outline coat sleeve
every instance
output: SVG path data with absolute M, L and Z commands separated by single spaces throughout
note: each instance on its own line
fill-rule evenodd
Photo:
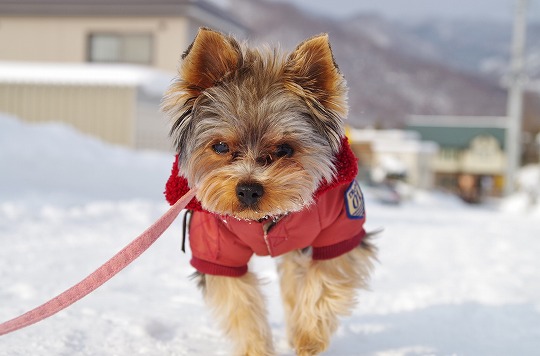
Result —
M 364 225 L 366 216 L 365 211 L 363 194 L 355 179 L 350 184 L 346 184 L 338 187 L 330 191 L 323 196 L 319 204 L 319 211 L 322 230 L 313 243 L 313 260 L 322 260 L 334 258 L 350 251 L 359 245 L 365 235 Z
M 253 253 L 251 249 L 247 246 L 222 223 L 215 215 L 203 212 L 194 212 L 190 224 L 190 232 L 189 236 L 190 246 L 192 254 L 191 265 L 201 273 L 206 274 L 236 277 L 244 275 L 248 269 L 248 263 Z

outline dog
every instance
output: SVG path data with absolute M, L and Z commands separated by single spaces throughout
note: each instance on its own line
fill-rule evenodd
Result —
M 189 238 L 192 255 L 191 264 L 197 271 L 198 282 L 223 331 L 234 342 L 234 355 L 273 355 L 274 349 L 264 299 L 256 276 L 248 270 L 248 262 L 253 254 L 277 257 L 289 342 L 297 355 L 316 355 L 328 348 L 332 334 L 337 330 L 339 317 L 350 314 L 355 305 L 357 290 L 366 287 L 377 251 L 364 231 L 365 212 L 362 192 L 356 180 L 357 162 L 345 137 L 343 121 L 347 114 L 347 89 L 345 79 L 337 67 L 326 33 L 308 39 L 287 55 L 270 48 L 252 48 L 232 37 L 207 28 L 201 28 L 190 46 L 183 54 L 178 76 L 164 95 L 162 109 L 172 121 L 171 136 L 178 154 L 166 187 L 166 199 L 172 204 L 191 187 L 197 187 L 197 194 L 187 207 L 193 211 L 190 221 Z

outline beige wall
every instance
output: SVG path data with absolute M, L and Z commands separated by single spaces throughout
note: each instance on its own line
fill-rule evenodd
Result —
M 174 152 L 173 148 L 172 141 L 169 137 L 170 124 L 164 115 L 158 110 L 161 97 L 150 96 L 139 89 L 137 100 L 136 126 L 135 139 L 135 148 L 140 149 L 155 149 L 165 151 Z
M 462 160 L 463 171 L 472 174 L 490 174 L 495 175 L 500 174 L 504 174 L 506 165 L 505 158 L 505 154 L 499 146 L 498 142 L 494 137 L 488 136 L 478 136 L 472 140 L 471 144 L 468 150 L 463 153 Z
M 87 61 L 87 42 L 89 34 L 96 32 L 139 33 L 152 33 L 154 40 L 154 51 L 153 66 L 168 71 L 175 72 L 179 62 L 180 56 L 192 40 L 188 33 L 189 21 L 184 18 L 174 18 L 170 17 L 156 18 L 143 17 L 137 18 L 111 17 L 104 18 L 96 17 L 0 17 L 0 60 L 9 61 L 22 61 L 83 62 Z
M 375 166 L 382 166 L 381 163 L 385 156 L 389 156 L 397 160 L 402 163 L 406 170 L 406 182 L 415 187 L 423 189 L 430 189 L 434 186 L 433 162 L 436 152 L 434 151 L 424 151 L 426 152 L 409 150 L 385 150 L 384 148 L 375 150 L 374 155 L 374 160 Z
M 478 136 L 472 140 L 470 146 L 466 149 L 461 150 L 455 149 L 441 149 L 438 154 L 434 165 L 435 171 L 439 173 L 463 173 L 483 175 L 499 175 L 504 174 L 505 166 L 505 154 L 499 146 L 498 142 L 494 137 L 488 136 Z
M 453 173 L 461 171 L 461 164 L 460 164 L 462 152 L 461 150 L 456 149 L 440 148 L 433 165 L 435 171 L 441 173 Z
M 136 95 L 134 87 L 109 86 L 91 86 L 9 83 L 0 83 L 0 111 L 8 113 L 30 122 L 40 122 L 55 121 L 68 123 L 81 131 L 101 138 L 107 142 L 131 147 L 135 147 L 135 122 L 134 118 L 136 109 L 135 101 Z

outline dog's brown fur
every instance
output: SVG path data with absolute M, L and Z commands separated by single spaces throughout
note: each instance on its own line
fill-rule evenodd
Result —
M 241 219 L 257 220 L 267 216 L 276 216 L 302 210 L 314 202 L 314 193 L 322 181 L 331 182 L 335 175 L 334 158 L 339 149 L 344 130 L 342 119 L 347 115 L 346 84 L 334 61 L 327 35 L 316 36 L 303 42 L 288 57 L 269 49 L 262 50 L 250 48 L 229 36 L 203 28 L 185 53 L 178 77 L 164 97 L 163 110 L 174 120 L 172 132 L 178 152 L 180 168 L 191 186 L 198 186 L 197 198 L 205 209 L 214 213 L 234 216 Z M 365 288 L 374 255 L 374 249 L 365 239 L 363 245 L 335 259 L 314 262 L 306 252 L 293 251 L 284 256 L 279 265 L 290 343 L 299 355 L 315 355 L 326 349 L 338 324 L 338 317 L 350 313 L 355 304 L 356 289 Z M 205 275 L 201 276 L 206 301 L 214 310 L 222 328 L 236 345 L 235 353 L 243 355 L 273 355 L 271 331 L 266 318 L 265 304 L 255 276 L 249 273 L 240 278 Z M 264 196 L 252 207 L 239 202 L 235 188 L 243 182 L 256 182 L 264 187 Z M 294 153 L 284 155 L 280 148 L 286 145 Z M 227 150 L 216 151 L 216 145 Z

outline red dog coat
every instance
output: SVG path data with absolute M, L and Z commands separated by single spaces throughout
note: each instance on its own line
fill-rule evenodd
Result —
M 239 220 L 233 217 L 214 214 L 205 211 L 195 197 L 186 208 L 193 210 L 189 232 L 192 255 L 191 264 L 201 273 L 226 276 L 241 276 L 247 272 L 247 264 L 253 254 L 264 256 L 269 255 L 275 257 L 290 251 L 312 247 L 312 258 L 316 260 L 330 259 L 341 255 L 358 246 L 365 235 L 363 225 L 365 221 L 365 213 L 362 193 L 355 179 L 358 170 L 356 158 L 352 152 L 345 137 L 340 151 L 336 156 L 337 177 L 331 182 L 323 182 L 315 193 L 315 203 L 298 212 L 291 213 L 275 221 L 271 218 L 264 221 L 251 221 Z M 172 205 L 189 190 L 186 179 L 178 173 L 178 156 L 174 163 L 170 178 L 167 183 L 165 192 L 168 202 Z

